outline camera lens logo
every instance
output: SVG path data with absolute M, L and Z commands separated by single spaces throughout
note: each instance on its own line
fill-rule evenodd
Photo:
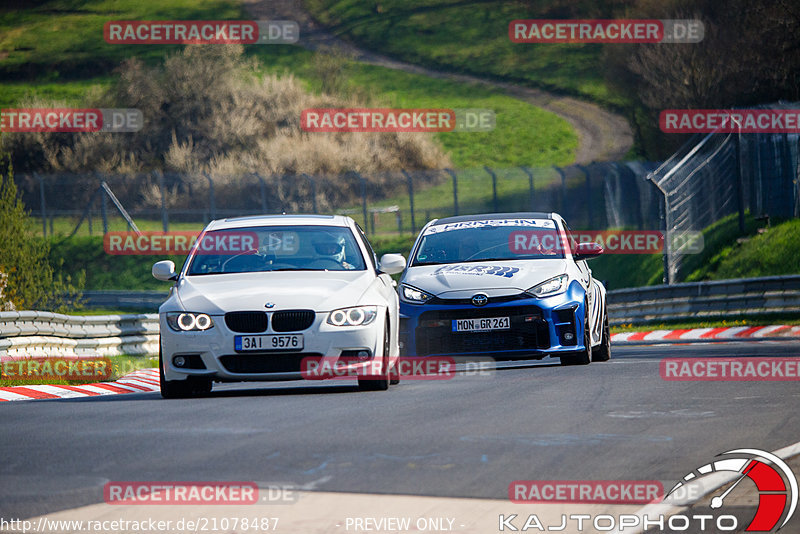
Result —
M 734 472 L 739 474 L 734 483 L 725 491 L 713 497 L 710 504 L 711 509 L 721 509 L 725 504 L 725 500 L 745 478 L 749 478 L 755 484 L 758 491 L 758 507 L 753 518 L 744 532 L 771 532 L 776 526 L 778 531 L 790 520 L 796 510 L 798 498 L 798 485 L 797 480 L 789 467 L 783 460 L 771 453 L 756 449 L 736 449 L 717 455 L 723 458 L 699 467 L 686 475 L 668 493 L 667 498 L 677 490 L 701 477 L 716 472 Z

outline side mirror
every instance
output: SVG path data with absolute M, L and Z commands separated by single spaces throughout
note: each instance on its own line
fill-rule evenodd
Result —
M 381 258 L 378 267 L 380 271 L 391 275 L 402 272 L 406 265 L 406 260 L 401 254 L 384 254 Z
M 594 258 L 600 255 L 604 252 L 603 248 L 598 243 L 592 242 L 581 242 L 576 245 L 575 253 L 573 255 L 575 261 L 590 259 Z
M 154 278 L 163 281 L 173 281 L 177 279 L 178 275 L 175 271 L 175 265 L 173 261 L 169 260 L 163 260 L 154 264 L 151 271 Z

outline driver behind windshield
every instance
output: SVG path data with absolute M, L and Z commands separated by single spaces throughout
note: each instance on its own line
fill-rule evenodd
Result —
M 313 264 L 326 269 L 325 263 L 333 262 L 342 267 L 349 270 L 355 269 L 356 267 L 344 260 L 346 256 L 345 251 L 346 241 L 343 235 L 335 236 L 327 233 L 314 237 L 312 244 L 317 257 Z

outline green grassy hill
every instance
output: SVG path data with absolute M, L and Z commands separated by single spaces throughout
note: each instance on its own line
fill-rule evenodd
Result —
M 602 46 L 595 44 L 514 44 L 508 37 L 508 22 L 517 19 L 544 18 L 571 18 L 562 14 L 557 16 L 550 10 L 559 9 L 558 2 L 546 1 L 526 4 L 511 0 L 464 2 L 456 0 L 420 0 L 413 2 L 401 0 L 382 0 L 378 2 L 366 2 L 362 0 L 306 0 L 304 4 L 318 20 L 339 35 L 369 48 L 417 64 L 493 77 L 580 96 L 613 106 L 626 105 L 624 98 L 610 88 L 604 79 L 602 70 L 597 68 L 602 58 Z
M 180 0 L 172 3 L 155 0 L 110 0 L 87 3 L 71 0 L 40 0 L 0 10 L 0 108 L 14 107 L 33 97 L 61 100 L 67 105 L 79 106 L 89 91 L 109 86 L 114 80 L 114 68 L 128 57 L 136 57 L 148 63 L 160 62 L 166 53 L 177 50 L 181 45 L 111 45 L 103 40 L 103 24 L 109 20 L 206 20 L 249 19 L 240 3 L 234 0 Z M 501 166 L 522 165 L 564 165 L 573 162 L 578 138 L 568 123 L 555 115 L 506 96 L 499 90 L 450 82 L 359 63 L 345 62 L 340 69 L 346 91 L 369 99 L 371 105 L 437 108 L 487 108 L 496 111 L 498 127 L 491 133 L 441 133 L 436 136 L 458 169 L 479 165 Z M 246 46 L 246 52 L 259 60 L 263 72 L 292 73 L 314 91 L 320 91 L 324 84 L 313 52 L 292 45 Z

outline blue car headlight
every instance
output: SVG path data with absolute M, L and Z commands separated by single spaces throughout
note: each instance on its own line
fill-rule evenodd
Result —
M 433 296 L 419 289 L 403 284 L 401 286 L 400 295 L 404 301 L 415 304 L 422 304 L 433 298 Z
M 204 331 L 214 327 L 213 322 L 210 316 L 204 313 L 180 312 L 167 312 L 166 317 L 167 323 L 172 330 L 180 332 L 191 331 Z
M 569 278 L 567 274 L 563 274 L 547 280 L 527 290 L 526 293 L 537 298 L 541 298 L 556 295 L 566 290 Z

